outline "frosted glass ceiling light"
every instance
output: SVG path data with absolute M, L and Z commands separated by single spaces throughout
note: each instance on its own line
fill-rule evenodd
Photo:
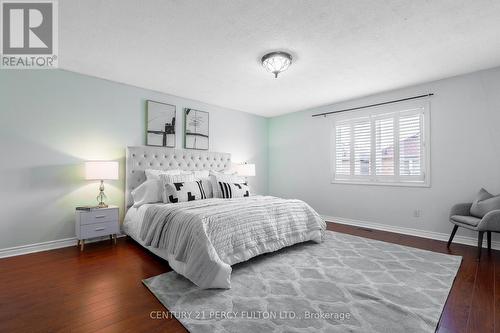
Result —
M 278 74 L 288 69 L 292 62 L 292 56 L 288 53 L 279 51 L 277 52 L 272 52 L 267 54 L 262 57 L 261 61 L 264 68 L 275 75 L 275 78 L 277 78 Z

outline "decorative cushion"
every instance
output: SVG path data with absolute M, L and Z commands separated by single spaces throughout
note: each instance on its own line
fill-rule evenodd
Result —
M 163 199 L 164 203 L 174 203 L 191 201 L 205 199 L 207 198 L 201 180 L 199 181 L 182 182 L 166 183 L 164 186 L 164 194 Z
M 234 198 L 249 197 L 250 195 L 250 189 L 247 183 L 231 183 L 218 181 L 218 185 L 220 193 L 221 193 L 221 197 L 226 199 L 230 198 Z
M 160 179 L 160 175 L 177 175 L 181 174 L 181 170 L 177 169 L 171 170 L 164 170 L 150 169 L 146 169 L 145 172 L 146 178 L 147 180 L 151 180 L 155 179 L 158 180 Z
M 210 172 L 210 182 L 212 186 L 213 193 L 213 197 L 216 198 L 223 198 L 218 182 L 235 183 L 242 184 L 240 183 L 245 183 L 245 178 L 237 175 L 231 174 L 227 174 L 211 171 Z
M 192 173 L 186 174 L 180 174 L 176 175 L 166 174 L 162 174 L 159 176 L 160 178 L 162 189 L 161 187 L 162 199 L 163 203 L 171 203 L 176 200 L 169 201 L 169 195 L 173 195 L 172 190 L 172 184 L 177 183 L 183 183 L 187 182 L 190 183 L 196 181 Z M 181 199 L 180 202 L 187 201 L 187 192 L 183 195 L 186 200 Z M 174 199 L 178 198 L 176 194 L 173 198 Z
M 138 208 L 144 204 L 153 203 L 157 203 L 162 201 L 162 188 L 160 180 L 147 180 L 131 192 L 132 197 L 134 202 L 133 207 Z
M 495 196 L 486 191 L 484 188 L 481 188 L 474 201 L 471 207 L 470 212 L 471 215 L 480 218 L 484 217 L 489 211 L 500 209 L 500 195 Z
M 474 217 L 472 216 L 452 215 L 450 219 L 456 222 L 472 226 L 472 227 L 476 227 L 482 219 Z
M 213 194 L 212 185 L 209 176 L 210 171 L 206 170 L 188 171 L 180 170 L 180 174 L 171 174 L 168 176 L 176 176 L 174 177 L 164 177 L 163 181 L 168 183 L 177 182 L 195 181 L 201 180 L 206 194 L 206 198 L 212 198 Z M 192 175 L 195 178 L 191 178 Z M 187 174 L 187 178 L 185 177 Z

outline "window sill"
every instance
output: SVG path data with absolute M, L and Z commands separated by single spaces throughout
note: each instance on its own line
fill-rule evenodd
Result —
M 431 184 L 428 182 L 385 182 L 367 181 L 345 180 L 331 180 L 331 184 L 356 185 L 380 186 L 399 187 L 426 188 L 430 188 Z

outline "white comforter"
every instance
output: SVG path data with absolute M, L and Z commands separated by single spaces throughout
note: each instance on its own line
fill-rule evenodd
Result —
M 306 241 L 322 242 L 326 224 L 310 206 L 299 200 L 289 200 L 267 196 L 255 196 L 247 198 L 227 199 L 213 199 L 201 200 L 184 203 L 151 206 L 146 210 L 139 237 L 146 246 L 163 249 L 177 262 L 181 262 L 183 267 L 180 273 L 202 288 L 230 288 L 231 265 L 244 261 L 263 253 L 275 251 L 287 246 Z

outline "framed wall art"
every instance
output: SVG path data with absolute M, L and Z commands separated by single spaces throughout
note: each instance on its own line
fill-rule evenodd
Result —
M 172 148 L 176 146 L 175 126 L 176 122 L 176 107 L 172 105 L 153 101 L 147 100 L 147 133 L 146 144 L 150 146 L 157 146 L 170 147 Z
M 209 113 L 204 111 L 197 110 L 188 108 L 185 108 L 184 111 L 185 115 L 184 128 L 184 145 L 186 149 L 190 149 L 209 150 Z

